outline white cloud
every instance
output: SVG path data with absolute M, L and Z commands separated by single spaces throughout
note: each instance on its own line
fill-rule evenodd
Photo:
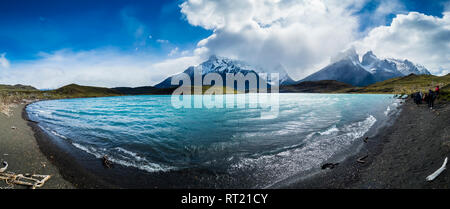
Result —
M 10 66 L 10 62 L 9 62 L 7 58 L 6 60 L 6 53 L 2 53 L 1 55 L 0 53 L 0 67 L 3 68 L 8 69 Z
M 176 47 L 172 49 L 168 55 L 169 56 L 173 56 L 177 54 L 178 54 L 179 49 L 180 48 Z
M 155 76 L 156 82 L 158 83 L 160 82 L 167 77 L 181 72 L 185 70 L 190 66 L 194 66 L 205 60 L 201 56 L 195 55 L 193 56 L 186 56 L 178 58 L 173 59 L 169 59 L 156 63 L 152 66 L 153 69 L 159 71 L 159 75 Z
M 191 53 L 190 52 L 189 50 L 183 50 L 183 52 L 182 50 L 180 54 L 183 56 L 186 56 Z
M 219 0 L 215 1 L 197 0 L 189 0 L 180 5 L 182 12 L 190 24 L 215 31 L 212 35 L 198 43 L 197 53 L 214 54 L 244 60 L 251 63 L 270 67 L 282 64 L 293 78 L 299 79 L 315 71 L 329 62 L 329 58 L 346 47 L 356 39 L 359 24 L 358 17 L 351 15 L 363 5 L 362 1 L 294 0 Z
M 131 55 L 112 50 L 104 50 L 73 52 L 69 50 L 62 50 L 52 53 L 40 53 L 40 59 L 18 63 L 11 66 L 9 70 L 5 71 L 0 71 L 0 83 L 9 84 L 25 84 L 34 86 L 41 89 L 56 88 L 72 83 L 76 83 L 82 85 L 87 85 L 109 87 L 128 86 L 132 87 L 154 85 L 158 83 L 168 76 L 172 75 L 185 69 L 189 66 L 201 62 L 195 57 L 186 57 L 157 62 L 151 61 L 157 59 L 147 56 Z
M 161 39 L 157 39 L 156 41 L 161 44 L 167 44 L 170 42 L 167 40 Z
M 170 51 L 168 55 L 169 57 L 182 56 L 188 56 L 190 55 L 192 51 L 191 50 L 187 50 L 179 51 L 181 50 L 177 47 L 174 48 Z
M 360 53 L 371 50 L 376 54 L 385 57 L 393 57 L 403 59 L 407 59 L 425 66 L 434 74 L 445 74 L 449 72 L 450 66 L 450 12 L 445 12 L 442 18 L 427 15 L 415 12 L 411 12 L 405 15 L 397 15 L 389 26 L 382 26 L 375 28 L 369 32 L 368 36 L 354 44 Z

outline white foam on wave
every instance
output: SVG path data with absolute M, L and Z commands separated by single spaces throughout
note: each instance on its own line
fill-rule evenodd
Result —
M 141 157 L 136 153 L 133 152 L 120 147 L 118 147 L 114 149 L 125 154 L 132 157 L 134 159 L 138 161 L 146 161 L 146 159 L 142 157 Z
M 41 116 L 48 117 L 52 115 L 52 112 L 43 110 L 37 110 L 37 115 Z
M 165 166 L 151 162 L 144 157 L 140 157 L 138 154 L 120 147 L 117 147 L 110 150 L 115 150 L 119 152 L 113 153 L 108 153 L 106 148 L 97 149 L 92 146 L 88 146 L 73 142 L 73 146 L 81 150 L 98 158 L 102 158 L 103 156 L 108 155 L 108 159 L 112 162 L 118 164 L 128 167 L 132 167 L 137 168 L 144 171 L 151 172 L 166 171 L 173 170 L 176 168 L 169 166 Z
M 66 139 L 68 138 L 63 135 L 56 132 L 57 131 L 50 130 L 50 132 L 56 136 L 60 137 L 61 138 Z
M 79 149 L 88 153 L 95 156 L 97 158 L 102 158 L 104 155 L 101 154 L 96 151 L 98 150 L 92 147 L 84 146 L 80 144 L 73 142 L 72 145 Z
M 394 112 L 394 111 L 398 109 L 399 106 L 401 106 L 400 102 L 402 101 L 398 99 L 396 100 L 391 104 L 390 105 L 389 104 L 387 108 L 385 112 L 384 110 L 384 115 L 387 116 Z
M 295 174 L 319 167 L 324 162 L 340 152 L 346 149 L 357 139 L 363 136 L 374 125 L 377 120 L 374 116 L 369 115 L 365 120 L 353 123 L 346 126 L 342 127 L 342 133 L 334 135 L 324 135 L 329 137 L 322 136 L 308 141 L 303 147 L 282 151 L 282 152 L 270 155 L 266 155 L 255 158 L 243 158 L 238 162 L 232 165 L 229 170 L 230 173 L 236 173 L 250 171 L 255 174 L 255 179 L 258 183 L 257 187 L 268 187 L 274 184 L 290 177 Z M 327 133 L 336 133 L 336 130 L 332 126 Z M 313 137 L 315 133 L 311 133 L 309 137 Z
M 388 117 L 388 115 L 390 112 L 391 110 L 389 105 L 384 113 L 386 117 L 387 115 Z
M 332 135 L 339 132 L 339 129 L 335 126 L 337 125 L 333 125 L 333 126 L 326 130 L 322 132 L 319 132 L 320 135 Z

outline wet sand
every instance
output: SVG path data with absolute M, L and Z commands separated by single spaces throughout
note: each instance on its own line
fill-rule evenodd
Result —
M 15 107 L 12 112 L 12 116 L 8 117 L 4 114 L 0 114 L 0 160 L 6 161 L 9 165 L 6 171 L 13 172 L 17 174 L 25 174 L 27 173 L 34 174 L 53 175 L 42 188 L 47 189 L 64 189 L 75 188 L 72 184 L 64 179 L 60 174 L 58 168 L 49 161 L 45 155 L 41 152 L 34 136 L 34 133 L 31 127 L 27 125 L 28 122 L 22 118 L 23 109 L 26 105 L 22 104 Z M 7 184 L 3 181 L 0 181 L 0 189 L 12 188 L 17 189 L 25 189 L 29 187 L 17 185 L 12 186 Z
M 432 182 L 427 182 L 426 177 L 441 167 L 444 161 L 445 157 L 450 157 L 450 144 L 446 145 L 445 142 L 450 142 L 450 104 L 437 104 L 432 111 L 424 104 L 418 106 L 408 99 L 403 106 L 402 111 L 393 125 L 383 130 L 375 138 L 370 138 L 358 154 L 348 158 L 342 162 L 334 169 L 330 170 L 326 170 L 306 180 L 298 182 L 287 187 L 288 188 L 317 188 L 321 189 L 328 188 L 384 189 L 446 189 L 450 188 L 450 171 L 446 170 Z M 368 155 L 364 163 L 357 162 L 358 158 Z

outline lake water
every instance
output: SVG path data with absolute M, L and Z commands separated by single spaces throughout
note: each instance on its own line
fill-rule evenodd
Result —
M 238 107 L 232 108 L 176 108 L 171 104 L 171 95 L 133 96 L 56 100 L 39 102 L 29 105 L 27 109 L 30 119 L 39 122 L 39 126 L 62 141 L 97 158 L 108 155 L 114 163 L 137 168 L 147 172 L 166 172 L 194 168 L 201 168 L 229 174 L 232 178 L 251 179 L 253 186 L 258 188 L 270 186 L 287 178 L 316 169 L 329 160 L 351 154 L 359 139 L 372 130 L 383 125 L 396 110 L 400 102 L 389 95 L 323 94 L 279 94 L 277 117 L 261 117 L 263 108 Z M 219 96 L 225 98 L 233 95 Z M 244 98 L 249 95 L 239 95 Z M 205 96 L 197 95 L 192 98 Z

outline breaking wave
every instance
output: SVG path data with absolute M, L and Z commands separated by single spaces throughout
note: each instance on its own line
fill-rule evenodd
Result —
M 269 186 L 285 179 L 300 172 L 306 171 L 316 167 L 320 167 L 320 165 L 338 153 L 344 150 L 352 144 L 357 139 L 361 138 L 374 125 L 377 120 L 374 116 L 370 115 L 364 120 L 344 126 L 340 129 L 333 127 L 323 132 L 318 133 L 313 133 L 310 137 L 318 136 L 313 140 L 311 140 L 305 145 L 299 148 L 288 149 L 284 151 L 274 154 L 260 156 L 256 158 L 243 158 L 238 162 L 232 165 L 229 171 L 232 173 L 240 173 L 244 170 L 250 170 L 257 171 L 255 177 L 261 184 L 260 187 Z M 330 136 L 331 133 L 337 133 L 333 136 Z M 269 181 L 270 185 L 266 185 L 267 181 Z M 326 135 L 328 137 L 321 137 Z
M 164 166 L 148 161 L 145 157 L 141 157 L 136 153 L 127 150 L 120 147 L 118 147 L 111 149 L 118 152 L 112 152 L 107 149 L 103 148 L 99 149 L 92 146 L 83 145 L 73 142 L 72 145 L 77 148 L 85 152 L 90 154 L 99 159 L 103 158 L 103 156 L 107 155 L 109 160 L 114 163 L 129 167 L 133 167 L 141 170 L 149 172 L 168 171 L 174 169 L 169 166 Z

